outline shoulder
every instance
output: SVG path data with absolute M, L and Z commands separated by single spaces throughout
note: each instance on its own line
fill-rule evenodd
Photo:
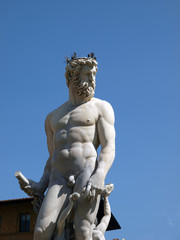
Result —
M 52 112 L 50 112 L 47 116 L 45 120 L 45 128 L 46 132 L 51 129 L 51 124 Z
M 98 110 L 99 118 L 101 118 L 101 117 L 105 119 L 105 120 L 111 124 L 114 124 L 115 119 L 114 114 L 113 108 L 112 107 L 110 103 L 104 100 L 99 99 L 95 98 L 94 97 L 95 104 Z
M 51 123 L 56 116 L 66 107 L 67 103 L 66 101 L 64 104 L 50 112 L 46 117 L 45 121 L 45 125 L 49 125 L 50 127 Z

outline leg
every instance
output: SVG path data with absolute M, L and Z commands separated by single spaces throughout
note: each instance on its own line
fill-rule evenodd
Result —
M 66 180 L 59 173 L 58 179 L 51 179 L 48 191 L 44 199 L 38 216 L 34 233 L 34 240 L 52 240 L 56 227 L 56 225 L 57 219 L 59 215 L 67 205 L 68 203 L 68 198 L 71 193 L 71 189 L 68 188 L 66 184 Z
M 83 171 L 79 176 L 76 181 L 76 183 L 74 189 L 75 192 L 79 192 L 81 195 L 78 201 L 77 202 L 75 209 L 74 221 L 75 233 L 76 240 L 92 240 L 92 235 L 93 225 L 95 221 L 98 209 L 99 208 L 100 196 L 97 196 L 92 202 L 91 200 L 86 198 L 82 192 L 83 187 L 85 186 L 91 174 L 90 172 Z
M 65 223 L 65 222 L 69 215 L 74 205 L 74 204 L 80 196 L 78 193 L 74 193 L 70 195 L 69 198 L 69 203 L 67 207 L 63 210 L 59 217 L 57 221 L 56 236 L 59 237 L 60 237 L 63 231 L 64 231 Z

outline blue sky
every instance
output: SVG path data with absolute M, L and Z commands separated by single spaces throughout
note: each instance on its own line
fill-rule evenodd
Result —
M 116 118 L 116 157 L 113 165 L 107 177 L 106 183 L 114 183 L 115 189 L 110 198 L 113 213 L 123 228 L 106 234 L 107 240 L 115 238 L 130 240 L 180 240 L 180 193 L 179 189 L 180 179 L 180 84 L 179 80 L 180 76 L 179 66 L 180 62 L 180 1 L 168 0 L 145 0 L 79 1 L 51 1 L 43 0 L 35 1 L 9 0 L 0 2 L 0 76 L 1 92 L 0 96 L 1 108 L 0 141 L 1 171 L 0 177 L 1 187 L 0 200 L 27 197 L 20 189 L 14 176 L 15 171 L 20 170 L 28 178 L 38 181 L 41 176 L 48 154 L 46 146 L 46 138 L 44 130 L 44 121 L 47 114 L 67 100 L 68 96 L 68 90 L 65 83 L 65 57 L 76 51 L 79 56 L 85 56 L 91 51 L 95 52 L 99 65 L 97 77 L 96 97 L 106 100 L 113 106 Z

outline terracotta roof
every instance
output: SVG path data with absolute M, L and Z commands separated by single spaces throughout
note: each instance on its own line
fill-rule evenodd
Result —
M 0 205 L 8 203 L 22 202 L 30 202 L 34 199 L 31 197 L 27 198 L 25 198 L 15 199 L 1 200 L 0 201 Z
M 12 205 L 12 203 L 25 202 L 31 202 L 33 199 L 33 197 L 28 197 L 30 198 L 13 199 L 5 200 L 0 200 L 0 205 L 11 203 Z M 111 218 L 108 226 L 107 231 L 119 229 L 121 229 L 121 227 L 116 219 L 111 212 Z M 101 200 L 97 216 L 99 223 L 101 219 L 104 215 L 104 204 L 103 200 Z

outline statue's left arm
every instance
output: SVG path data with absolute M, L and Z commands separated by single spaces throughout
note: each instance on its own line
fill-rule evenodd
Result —
M 104 181 L 109 170 L 114 160 L 115 154 L 115 139 L 114 118 L 114 113 L 112 108 L 110 104 L 104 101 L 102 101 L 102 102 L 98 104 L 99 117 L 98 119 L 97 126 L 99 141 L 101 145 L 101 151 L 98 159 L 97 166 L 93 174 L 90 178 L 87 184 L 85 192 L 87 196 L 94 198 L 99 192 L 100 194 L 102 190 L 104 185 Z

